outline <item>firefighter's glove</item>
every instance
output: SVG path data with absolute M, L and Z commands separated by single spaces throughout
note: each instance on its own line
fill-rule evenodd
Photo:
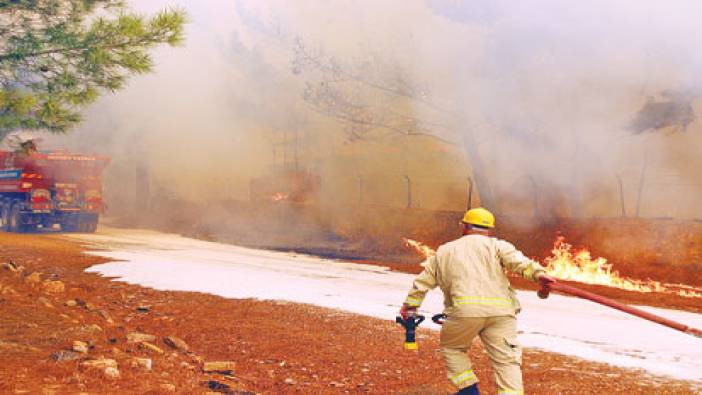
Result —
M 553 278 L 545 274 L 545 272 L 538 272 L 535 277 L 538 283 L 540 284 L 540 289 L 536 292 L 540 299 L 544 299 L 548 298 L 552 285 L 556 283 L 556 279 Z
M 405 320 L 407 320 L 409 316 L 410 317 L 417 315 L 417 307 L 406 305 L 408 304 L 403 304 L 402 308 L 400 310 L 400 316 Z

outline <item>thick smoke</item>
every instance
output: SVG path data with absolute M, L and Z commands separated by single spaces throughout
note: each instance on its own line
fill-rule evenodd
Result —
M 575 3 L 552 0 L 508 1 L 267 1 L 132 1 L 137 12 L 154 12 L 167 6 L 182 6 L 191 17 L 185 48 L 160 50 L 155 54 L 156 74 L 134 78 L 126 90 L 104 98 L 86 113 L 86 122 L 68 138 L 52 140 L 51 144 L 111 154 L 114 158 L 108 174 L 106 190 L 115 208 L 133 206 L 136 167 L 148 168 L 153 194 L 191 201 L 248 199 L 249 180 L 281 166 L 297 166 L 322 176 L 322 202 L 337 204 L 382 204 L 437 209 L 462 209 L 466 203 L 467 180 L 480 161 L 500 210 L 506 214 L 549 216 L 630 216 L 700 218 L 696 203 L 702 191 L 699 124 L 693 117 L 682 124 L 674 116 L 641 114 L 646 104 L 670 101 L 664 92 L 684 92 L 692 112 L 698 114 L 702 58 L 697 37 L 700 4 L 695 1 L 596 1 Z M 301 50 L 319 63 L 300 62 Z

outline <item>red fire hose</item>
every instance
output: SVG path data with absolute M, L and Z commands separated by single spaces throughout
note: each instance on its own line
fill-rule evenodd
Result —
M 702 338 L 702 330 L 697 329 L 656 315 L 615 301 L 584 290 L 554 281 L 550 282 L 545 281 L 541 283 L 541 288 L 538 292 L 538 296 L 543 299 L 547 298 L 551 291 L 555 291 L 585 299 L 607 306 L 644 319 L 663 325 L 696 337 Z

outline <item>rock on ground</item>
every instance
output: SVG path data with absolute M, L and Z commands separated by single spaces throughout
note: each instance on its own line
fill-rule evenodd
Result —
M 177 337 L 172 336 L 168 336 L 164 338 L 164 343 L 171 347 L 180 351 L 187 352 L 189 351 L 189 347 L 187 343 L 181 339 Z
M 206 372 L 229 373 L 234 372 L 236 365 L 236 363 L 231 361 L 212 361 L 208 362 L 205 362 L 203 366 L 203 371 Z
M 89 349 L 89 347 L 87 343 L 82 341 L 74 341 L 72 347 L 73 351 L 80 353 L 87 353 Z
M 128 343 L 132 343 L 153 342 L 156 338 L 156 336 L 149 334 L 134 332 L 127 334 L 127 341 Z
M 117 368 L 118 364 L 116 360 L 112 359 L 104 358 L 95 359 L 83 361 L 80 365 L 87 368 L 105 369 L 110 367 Z

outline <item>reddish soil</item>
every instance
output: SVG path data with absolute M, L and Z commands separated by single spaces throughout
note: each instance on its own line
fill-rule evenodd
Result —
M 272 394 L 283 393 L 320 394 L 353 393 L 448 394 L 452 389 L 445 377 L 436 333 L 425 330 L 419 332 L 420 350 L 416 354 L 402 351 L 402 333 L 393 322 L 304 305 L 269 301 L 235 300 L 197 293 L 159 291 L 112 281 L 94 274 L 85 273 L 83 269 L 103 259 L 84 255 L 78 245 L 50 236 L 0 234 L 0 261 L 11 259 L 25 270 L 0 269 L 0 393 L 55 394 L 71 393 L 112 394 L 205 393 L 210 390 L 233 394 L 256 393 Z M 523 364 L 527 393 L 550 394 L 691 394 L 696 392 L 688 383 L 535 350 L 526 350 Z M 471 351 L 484 393 L 496 392 L 488 363 L 482 348 L 476 343 Z M 102 370 L 81 367 L 82 361 L 103 357 L 116 360 L 120 374 L 118 378 L 107 378 Z M 54 362 L 50 357 L 54 352 L 70 349 L 74 340 L 89 342 L 90 350 L 73 361 Z M 231 374 L 203 373 L 203 361 L 233 361 L 237 365 Z M 125 340 L 131 331 L 155 335 L 153 343 L 163 354 Z M 165 336 L 175 336 L 187 342 L 190 352 L 170 348 L 163 340 Z M 151 358 L 154 366 L 150 371 L 129 366 L 134 357 Z M 47 291 L 45 280 L 63 281 L 66 290 Z

